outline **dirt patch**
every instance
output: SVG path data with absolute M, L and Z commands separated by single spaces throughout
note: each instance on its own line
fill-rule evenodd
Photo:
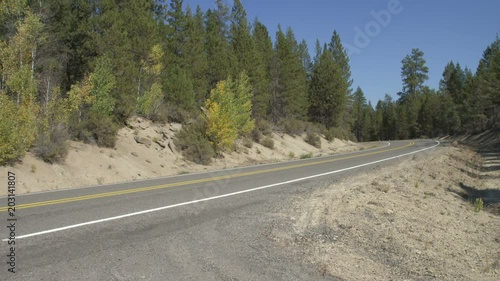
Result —
M 481 170 L 483 157 L 464 147 L 447 146 L 410 158 L 368 174 L 347 178 L 328 188 L 294 200 L 293 207 L 284 211 L 291 229 L 275 228 L 271 236 L 277 243 L 299 253 L 325 275 L 337 276 L 346 280 L 500 280 L 500 217 L 492 213 L 496 205 L 483 198 L 484 206 L 479 210 L 474 201 L 479 196 L 487 194 L 493 199 L 500 189 L 500 171 Z

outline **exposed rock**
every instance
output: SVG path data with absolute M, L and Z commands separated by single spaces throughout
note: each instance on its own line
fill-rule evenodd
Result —
M 169 130 L 165 127 L 159 127 L 154 129 L 156 133 L 162 136 L 162 138 L 166 139 L 170 138 L 169 134 L 170 134 Z
M 169 131 L 167 130 L 166 126 L 161 126 L 163 127 L 155 127 L 154 129 L 157 134 L 161 134 L 160 135 L 165 133 Z
M 142 137 L 135 136 L 134 139 L 137 143 L 142 144 L 149 148 L 151 146 L 152 142 L 150 139 Z
M 176 148 L 174 143 L 172 142 L 174 141 L 169 141 L 168 144 L 169 149 L 173 152 L 171 153 L 175 153 Z
M 181 130 L 182 128 L 182 124 L 176 123 L 171 123 L 170 126 L 169 130 L 172 132 L 177 132 Z
M 135 152 L 133 152 L 130 154 L 136 157 L 138 157 L 138 154 Z
M 139 127 L 143 130 L 144 130 L 150 127 L 150 126 L 151 125 L 146 122 L 141 122 L 140 124 L 139 122 Z
M 130 118 L 126 120 L 125 123 L 128 128 L 133 129 L 134 129 L 134 125 L 132 119 L 133 118 Z
M 161 140 L 157 140 L 156 142 L 160 147 L 165 148 L 166 148 L 166 144 L 162 141 Z

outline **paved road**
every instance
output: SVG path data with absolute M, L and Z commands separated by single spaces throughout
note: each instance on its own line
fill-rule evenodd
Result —
M 281 163 L 178 176 L 95 187 L 16 196 L 16 224 L 15 235 L 16 274 L 8 273 L 7 255 L 11 253 L 8 245 L 7 198 L 0 198 L 0 219 L 5 225 L 1 232 L 3 240 L 0 262 L 0 280 L 336 280 L 331 276 L 321 276 L 317 269 L 279 247 L 270 237 L 270 233 L 283 215 L 279 211 L 294 195 L 310 192 L 325 182 L 331 183 L 337 177 L 359 170 L 366 170 L 389 162 L 396 157 L 408 155 L 435 146 L 435 141 L 406 141 L 387 144 L 375 149 L 346 154 Z

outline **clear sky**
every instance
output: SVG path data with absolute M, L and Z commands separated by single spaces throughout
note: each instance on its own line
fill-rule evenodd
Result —
M 313 56 L 316 38 L 322 43 L 329 42 L 334 29 L 338 31 L 344 44 L 350 50 L 351 68 L 355 87 L 360 86 L 373 105 L 387 93 L 396 98 L 396 93 L 402 89 L 401 80 L 401 60 L 415 48 L 422 49 L 429 68 L 429 79 L 425 84 L 437 90 L 445 65 L 452 60 L 475 71 L 484 50 L 495 38 L 500 31 L 500 0 L 312 0 L 241 0 L 252 23 L 256 17 L 267 26 L 273 38 L 280 23 L 283 28 L 291 26 L 298 40 L 305 39 Z M 214 7 L 212 0 L 185 0 L 184 3 L 194 7 L 199 4 L 203 10 Z M 232 0 L 226 0 L 227 4 L 232 6 Z

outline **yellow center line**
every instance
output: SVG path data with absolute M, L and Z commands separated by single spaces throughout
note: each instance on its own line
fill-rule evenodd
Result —
M 186 181 L 153 186 L 130 189 L 111 192 L 100 193 L 91 195 L 80 196 L 32 203 L 17 205 L 15 209 L 22 209 L 31 208 L 73 202 L 108 197 L 120 195 L 136 193 L 155 190 L 189 185 L 236 178 L 280 171 L 316 165 L 335 162 L 345 160 L 362 157 L 379 154 L 381 153 L 403 149 L 414 145 L 416 143 L 412 142 L 402 147 L 389 149 L 358 155 L 349 156 L 341 158 L 333 159 L 293 165 L 292 166 L 280 167 L 236 174 L 207 178 Z M 0 212 L 6 211 L 9 207 L 0 207 Z

